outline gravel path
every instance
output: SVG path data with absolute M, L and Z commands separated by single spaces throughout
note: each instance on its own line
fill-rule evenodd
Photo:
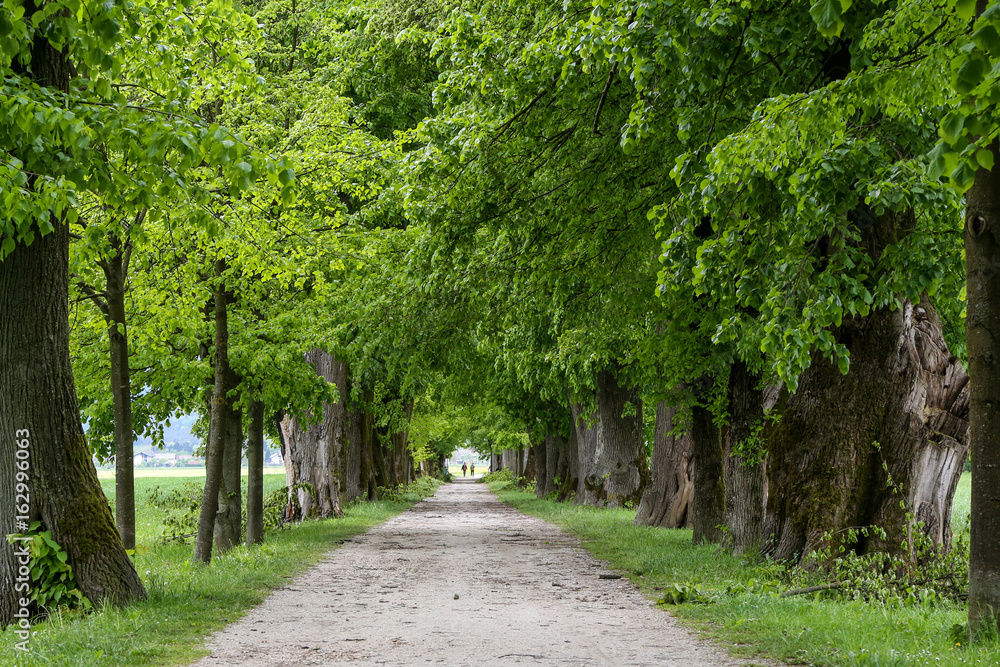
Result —
M 680 628 L 671 616 L 644 598 L 627 579 L 599 579 L 608 569 L 580 547 L 577 539 L 556 527 L 504 505 L 484 485 L 460 482 L 441 486 L 436 494 L 399 516 L 332 551 L 326 559 L 285 588 L 276 591 L 260 606 L 210 639 L 211 655 L 196 664 L 203 667 L 226 665 L 420 665 L 430 663 L 454 665 L 629 665 L 726 666 L 743 664 Z

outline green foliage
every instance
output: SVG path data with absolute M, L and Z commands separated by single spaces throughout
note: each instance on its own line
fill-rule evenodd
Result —
M 163 540 L 174 540 L 183 541 L 196 534 L 203 493 L 203 485 L 193 481 L 188 481 L 179 486 L 165 489 L 158 485 L 150 489 L 146 498 L 146 504 L 161 511 L 163 525 L 162 536 Z
M 675 583 L 666 589 L 661 598 L 656 602 L 659 604 L 678 605 L 686 603 L 702 603 L 710 601 L 710 597 L 696 587 L 688 584 L 677 584 Z
M 52 537 L 51 531 L 43 529 L 41 522 L 36 521 L 31 523 L 26 533 L 8 535 L 7 539 L 10 544 L 26 543 L 30 558 L 30 573 L 31 581 L 29 598 L 49 614 L 59 607 L 88 610 L 92 608 L 92 603 L 78 588 L 71 566 L 67 562 L 68 554 Z
M 503 468 L 497 471 L 488 473 L 481 478 L 478 482 L 490 484 L 496 482 L 510 482 L 514 479 L 512 471 L 508 468 Z

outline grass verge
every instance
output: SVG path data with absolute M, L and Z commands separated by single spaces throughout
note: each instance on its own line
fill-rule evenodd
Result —
M 692 546 L 690 530 L 669 530 L 632 525 L 634 510 L 605 510 L 544 500 L 509 487 L 509 481 L 489 484 L 503 501 L 526 513 L 561 526 L 580 537 L 586 549 L 628 577 L 650 598 L 658 599 L 675 584 L 702 592 L 708 602 L 671 605 L 667 609 L 682 621 L 739 657 L 774 657 L 794 664 L 887 666 L 932 665 L 1000 665 L 1000 642 L 995 641 L 973 646 L 956 645 L 950 634 L 951 626 L 966 621 L 966 607 L 946 602 L 908 606 L 874 604 L 825 598 L 823 593 L 778 599 L 775 579 L 781 565 L 766 562 L 756 563 L 726 555 L 715 546 Z
M 92 614 L 67 613 L 54 615 L 35 626 L 28 654 L 13 649 L 18 638 L 9 630 L 0 634 L 0 664 L 33 667 L 37 665 L 84 666 L 98 665 L 135 666 L 185 664 L 207 654 L 202 645 L 208 634 L 234 621 L 280 586 L 318 561 L 341 541 L 364 532 L 405 510 L 438 487 L 438 481 L 423 477 L 397 500 L 348 505 L 343 519 L 308 521 L 268 533 L 264 544 L 249 548 L 242 546 L 222 556 L 216 556 L 208 568 L 191 565 L 192 544 L 155 542 L 159 524 L 144 501 L 154 484 L 178 484 L 184 481 L 149 478 L 137 483 L 137 527 L 137 541 L 146 548 L 138 548 L 134 563 L 149 593 L 149 599 L 120 608 L 107 608 Z M 273 482 L 280 487 L 285 481 L 280 478 Z

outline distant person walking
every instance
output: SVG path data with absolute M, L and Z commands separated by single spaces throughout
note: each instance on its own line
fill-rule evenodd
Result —
M 462 467 L 463 477 L 467 476 L 466 475 L 466 471 L 467 473 L 468 467 L 467 465 L 464 461 Z
M 470 476 L 474 476 L 474 463 L 470 463 Z

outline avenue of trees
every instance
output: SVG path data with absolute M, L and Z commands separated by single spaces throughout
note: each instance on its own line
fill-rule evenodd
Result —
M 774 1 L 450 0 L 133 0 L 11 0 L 0 11 L 0 531 L 18 534 L 16 489 L 30 490 L 29 521 L 39 521 L 66 552 L 82 593 L 94 602 L 124 603 L 146 595 L 126 550 L 135 547 L 132 443 L 177 414 L 201 414 L 208 463 L 193 559 L 208 564 L 213 553 L 262 540 L 262 454 L 265 435 L 281 443 L 290 494 L 285 519 L 340 516 L 343 507 L 437 471 L 455 445 L 474 446 L 500 466 L 536 481 L 536 494 L 593 506 L 634 508 L 640 525 L 692 529 L 695 542 L 718 542 L 731 552 L 801 562 L 843 528 L 875 525 L 886 532 L 843 545 L 856 553 L 896 549 L 918 527 L 941 549 L 951 548 L 951 501 L 969 455 L 973 474 L 969 627 L 977 635 L 1000 613 L 1000 354 L 993 332 L 1000 331 L 1000 184 L 994 172 L 1000 129 L 1000 4 L 982 0 Z M 0 624 L 9 624 L 16 609 L 14 553 L 5 542 L 0 552 Z M 93 458 L 116 461 L 114 515 L 97 481 Z M 13 465 L 22 440 L 30 441 L 27 470 Z M 240 465 L 249 460 L 248 498 L 241 498 Z

